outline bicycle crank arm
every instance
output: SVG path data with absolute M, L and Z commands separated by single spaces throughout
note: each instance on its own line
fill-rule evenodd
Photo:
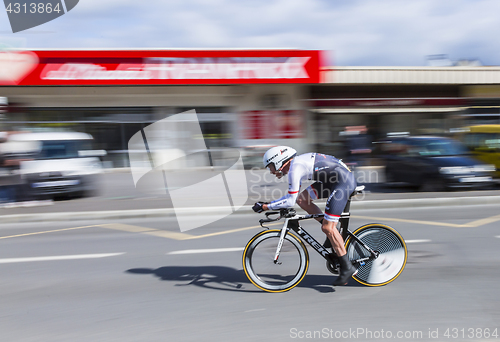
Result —
M 369 261 L 377 259 L 380 255 L 381 254 L 377 251 L 368 250 L 370 251 L 372 255 L 368 257 L 358 259 L 354 260 L 351 261 L 351 262 L 360 264 L 363 266 L 365 263 L 365 261 Z
M 369 261 L 375 259 L 372 257 L 365 257 L 367 258 L 362 258 L 351 261 L 353 263 L 364 263 L 365 261 Z

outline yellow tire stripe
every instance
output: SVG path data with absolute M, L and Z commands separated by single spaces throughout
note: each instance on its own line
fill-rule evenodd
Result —
M 290 290 L 301 282 L 305 276 L 308 270 L 309 262 L 309 257 L 307 249 L 301 240 L 291 233 L 287 233 L 287 235 L 290 235 L 298 241 L 302 246 L 304 250 L 306 258 L 306 262 L 305 269 L 303 276 L 292 286 L 281 290 L 269 290 L 260 286 L 253 281 L 249 275 L 246 268 L 245 262 L 245 258 L 247 251 L 249 247 L 253 242 L 256 239 L 265 233 L 274 232 L 280 233 L 282 231 L 274 229 L 275 230 L 266 230 L 259 233 L 252 237 L 245 247 L 243 254 L 243 260 L 242 258 L 243 268 L 245 273 L 250 282 L 258 288 L 262 290 L 267 292 L 276 293 L 285 292 Z

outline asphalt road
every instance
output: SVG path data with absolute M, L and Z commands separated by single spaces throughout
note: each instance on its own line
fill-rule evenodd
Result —
M 286 293 L 271 294 L 260 291 L 247 280 L 241 267 L 241 249 L 251 237 L 261 229 L 255 226 L 260 215 L 234 215 L 216 223 L 181 234 L 174 218 L 140 220 L 25 223 L 0 225 L 0 268 L 2 272 L 0 283 L 0 331 L 2 341 L 124 341 L 278 341 L 303 340 L 312 337 L 329 340 L 480 341 L 500 340 L 491 336 L 500 333 L 500 296 L 498 289 L 500 278 L 500 206 L 464 206 L 429 209 L 367 210 L 353 212 L 351 228 L 368 222 L 383 222 L 396 228 L 408 242 L 409 256 L 406 268 L 399 278 L 386 286 L 371 288 L 351 283 L 343 288 L 329 285 L 335 278 L 326 269 L 323 260 L 311 251 L 311 264 L 307 275 L 299 286 Z M 319 238 L 321 234 L 317 223 L 311 222 L 304 226 Z

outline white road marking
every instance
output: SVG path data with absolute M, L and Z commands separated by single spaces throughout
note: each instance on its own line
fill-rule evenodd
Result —
M 405 240 L 405 243 L 422 243 L 431 242 L 431 240 L 425 239 L 416 239 L 414 240 Z
M 500 234 L 499 236 L 495 236 L 496 238 L 500 238 Z
M 65 260 L 88 259 L 101 258 L 115 256 L 124 254 L 126 253 L 104 253 L 102 254 L 92 254 L 70 255 L 53 256 L 37 257 L 15 258 L 10 258 L 0 259 L 0 264 L 11 263 L 29 262 L 42 261 L 50 261 Z
M 264 309 L 256 309 L 244 311 L 244 313 L 256 312 L 260 311 L 264 311 L 267 309 L 262 308 Z
M 235 248 L 229 248 L 209 249 L 201 249 L 187 250 L 183 250 L 175 251 L 167 253 L 168 255 L 189 254 L 213 253 L 224 252 L 231 252 L 242 251 L 245 249 L 242 247 L 239 247 Z

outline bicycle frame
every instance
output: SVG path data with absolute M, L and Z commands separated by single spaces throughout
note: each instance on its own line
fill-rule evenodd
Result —
M 279 257 L 284 240 L 287 233 L 292 230 L 304 241 L 307 243 L 326 260 L 333 263 L 332 257 L 335 255 L 331 253 L 328 250 L 303 228 L 300 226 L 299 221 L 324 217 L 324 214 L 319 214 L 297 215 L 292 208 L 292 217 L 288 212 L 285 216 L 286 218 L 281 230 L 280 239 L 276 251 L 274 259 L 274 263 L 278 263 Z M 349 200 L 339 220 L 340 228 L 340 232 L 345 242 L 348 237 L 349 237 L 357 242 L 367 250 L 371 255 L 370 257 L 354 260 L 354 262 L 363 265 L 365 261 L 378 258 L 379 253 L 373 250 L 349 231 L 348 227 L 350 216 L 350 200 Z M 269 221 L 261 220 L 260 222 L 262 227 L 265 222 L 271 222 Z M 266 216 L 272 215 L 273 212 L 266 214 Z

